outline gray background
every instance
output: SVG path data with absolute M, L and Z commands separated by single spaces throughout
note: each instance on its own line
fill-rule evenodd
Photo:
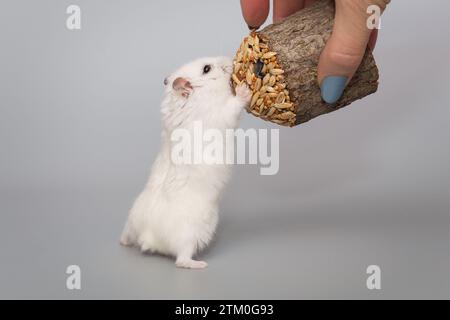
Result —
M 130 205 L 145 183 L 149 167 L 158 149 L 159 139 L 159 106 L 164 76 L 183 63 L 202 55 L 233 55 L 247 29 L 242 20 L 238 1 L 105 1 L 27 1 L 3 0 L 0 12 L 0 215 L 0 298 L 370 298 L 450 298 L 450 195 L 449 145 L 450 87 L 450 46 L 448 40 L 450 1 L 393 0 L 383 19 L 380 39 L 375 53 L 381 72 L 381 85 L 378 93 L 349 107 L 293 129 L 280 129 L 280 173 L 275 176 L 260 176 L 257 166 L 237 166 L 222 205 L 221 220 L 216 242 L 202 256 L 210 265 L 204 271 L 176 270 L 171 259 L 158 256 L 143 256 L 136 250 L 120 247 L 118 239 Z M 70 31 L 65 28 L 66 7 L 74 2 L 82 7 L 82 31 Z M 65 290 L 65 269 L 70 263 L 82 267 L 82 291 Z M 366 266 L 378 264 L 382 271 L 382 291 L 369 291 L 366 287 Z M 261 128 L 276 127 L 245 114 L 241 126 Z

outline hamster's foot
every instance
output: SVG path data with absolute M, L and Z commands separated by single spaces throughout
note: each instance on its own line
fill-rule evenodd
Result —
M 133 230 L 130 226 L 128 220 L 121 234 L 120 239 L 120 244 L 124 246 L 132 246 L 134 243 L 133 238 L 134 240 L 134 234 Z
M 119 244 L 120 242 L 120 245 L 128 247 L 129 246 L 131 246 L 131 243 L 127 242 L 126 240 L 120 239 Z
M 122 235 L 120 239 L 120 241 L 119 241 L 122 246 L 130 246 L 132 245 L 131 241 L 130 241 L 128 236 L 124 235 Z
M 207 267 L 209 265 L 204 261 L 199 261 L 191 259 L 177 259 L 175 263 L 176 267 L 182 268 L 195 269 L 202 269 Z

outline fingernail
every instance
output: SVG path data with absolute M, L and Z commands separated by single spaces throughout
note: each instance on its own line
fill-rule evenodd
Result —
M 328 103 L 332 104 L 338 101 L 341 97 L 346 86 L 348 78 L 344 76 L 328 76 L 322 81 L 321 88 L 321 95 L 323 100 Z

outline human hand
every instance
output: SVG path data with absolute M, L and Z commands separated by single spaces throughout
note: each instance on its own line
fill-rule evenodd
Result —
M 373 50 L 377 39 L 378 29 L 368 29 L 367 22 L 369 16 L 367 10 L 370 5 L 377 5 L 382 13 L 391 0 L 335 0 L 336 6 L 335 21 L 332 34 L 320 56 L 318 68 L 318 82 L 320 86 L 323 100 L 328 103 L 335 103 L 341 96 L 346 86 L 355 73 L 361 62 L 367 47 Z M 271 6 L 269 0 L 240 0 L 243 16 L 250 29 L 257 29 L 266 21 Z M 312 4 L 316 0 L 273 0 L 273 20 L 276 24 L 290 15 Z

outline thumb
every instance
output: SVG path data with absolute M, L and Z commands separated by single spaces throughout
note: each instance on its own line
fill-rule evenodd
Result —
M 319 59 L 318 74 L 318 81 L 320 85 L 322 98 L 325 102 L 332 104 L 339 100 L 346 86 L 359 66 L 365 53 L 372 30 L 367 27 L 367 20 L 369 16 L 366 9 L 372 4 L 378 5 L 382 11 L 385 7 L 388 0 L 335 0 L 336 7 L 335 20 L 332 33 Z

